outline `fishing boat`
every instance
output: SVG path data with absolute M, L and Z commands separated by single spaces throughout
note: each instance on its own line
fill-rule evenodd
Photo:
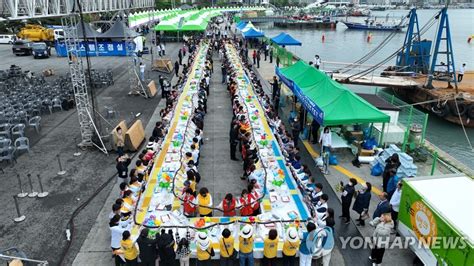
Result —
M 361 30 L 382 31 L 401 31 L 404 27 L 404 25 L 399 25 L 401 24 L 395 25 L 385 25 L 381 23 L 369 23 L 363 24 L 365 23 L 350 22 L 346 22 L 342 21 L 348 28 L 349 29 Z
M 384 6 L 377 5 L 372 7 L 369 9 L 372 11 L 385 11 L 387 8 Z
M 401 18 L 400 20 L 391 20 L 388 13 L 383 22 L 380 19 L 378 22 L 376 17 L 371 17 L 364 20 L 364 23 L 347 21 L 341 21 L 350 29 L 362 30 L 381 31 L 400 31 L 406 26 L 405 22 L 405 18 Z

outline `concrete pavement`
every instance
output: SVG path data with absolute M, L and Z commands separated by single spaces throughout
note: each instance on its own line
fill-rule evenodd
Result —
M 31 131 L 27 131 L 31 146 L 30 153 L 20 156 L 16 165 L 7 165 L 2 162 L 5 173 L 0 175 L 2 182 L 0 198 L 4 204 L 0 217 L 1 249 L 15 246 L 24 251 L 29 258 L 46 260 L 52 265 L 57 265 L 66 244 L 65 235 L 66 224 L 73 211 L 93 195 L 100 185 L 116 173 L 115 166 L 115 155 L 106 156 L 94 149 L 83 151 L 80 157 L 73 156 L 80 138 L 76 110 L 71 110 L 42 116 L 42 129 L 39 135 Z M 125 64 L 129 61 L 124 57 L 91 58 L 92 67 L 98 70 L 113 69 L 115 85 L 97 91 L 98 111 L 103 112 L 105 105 L 114 107 L 119 113 L 117 120 L 124 119 L 130 122 L 133 114 L 141 113 L 140 118 L 146 125 L 161 97 L 146 99 L 136 96 L 128 96 L 129 87 Z M 65 262 L 69 266 L 91 228 L 113 185 L 109 183 L 75 219 L 75 236 Z M 0 46 L 1 69 L 7 69 L 12 64 L 20 65 L 24 70 L 31 70 L 38 75 L 46 68 L 53 68 L 57 75 L 68 72 L 66 59 L 53 56 L 49 59 L 35 60 L 31 57 L 17 57 L 12 54 L 10 46 Z M 33 174 L 33 189 L 38 190 L 36 175 L 40 173 L 44 188 L 51 193 L 46 199 L 26 198 L 19 200 L 20 209 L 27 218 L 23 223 L 15 224 L 12 219 L 16 216 L 12 195 L 19 193 L 18 182 L 15 176 L 19 173 L 26 191 L 30 189 L 25 185 L 27 173 Z M 59 170 L 56 155 L 60 156 L 66 175 L 60 176 L 56 174 Z M 168 51 L 176 58 L 178 45 L 168 44 Z M 104 122 L 104 133 L 113 127 L 114 119 L 111 126 Z M 153 79 L 158 78 L 158 73 L 153 72 L 146 76 Z M 108 244 L 101 248 L 108 248 Z M 46 79 L 52 80 L 54 76 Z

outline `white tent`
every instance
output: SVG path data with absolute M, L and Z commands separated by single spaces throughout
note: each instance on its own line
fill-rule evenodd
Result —
M 245 27 L 241 30 L 241 32 L 245 32 L 253 28 L 253 29 L 257 30 L 256 29 L 250 20 Z

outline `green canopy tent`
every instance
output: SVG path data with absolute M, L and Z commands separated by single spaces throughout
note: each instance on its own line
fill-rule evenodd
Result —
M 180 31 L 205 31 L 209 23 L 200 19 L 197 19 L 192 21 L 187 21 L 180 29 Z
M 357 95 L 347 88 L 333 80 L 324 73 L 309 65 L 303 61 L 299 61 L 293 65 L 282 69 L 277 68 L 276 73 L 281 79 L 294 93 L 308 111 L 324 126 L 330 126 L 356 124 L 363 123 L 386 123 L 390 121 L 390 117 Z

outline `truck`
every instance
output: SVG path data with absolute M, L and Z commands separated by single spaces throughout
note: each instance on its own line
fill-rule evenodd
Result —
M 34 42 L 44 42 L 48 44 L 52 44 L 54 41 L 54 31 L 53 29 L 49 29 L 39 25 L 30 24 L 26 24 L 20 31 L 17 35 L 17 37 Z
M 425 265 L 441 265 L 470 266 L 474 265 L 473 241 L 474 237 L 474 179 L 462 174 L 410 178 L 403 179 L 402 192 L 400 203 L 398 231 L 410 248 Z

